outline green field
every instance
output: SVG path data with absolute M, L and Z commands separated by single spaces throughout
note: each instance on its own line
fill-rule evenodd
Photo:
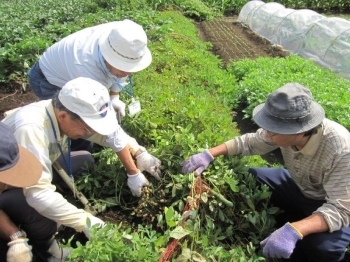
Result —
M 339 77 L 329 70 L 318 67 L 310 61 L 294 56 L 286 58 L 261 58 L 257 60 L 244 60 L 233 63 L 223 70 L 222 60 L 211 52 L 212 45 L 201 41 L 193 21 L 211 19 L 229 11 L 237 13 L 243 4 L 233 1 L 193 1 L 85 0 L 45 0 L 15 1 L 3 0 L 0 4 L 0 88 L 10 89 L 12 82 L 21 83 L 26 90 L 26 72 L 46 48 L 62 38 L 80 29 L 100 23 L 128 18 L 142 25 L 145 29 L 149 38 L 149 47 L 152 51 L 153 61 L 149 68 L 134 75 L 134 84 L 136 95 L 142 102 L 142 112 L 134 117 L 127 116 L 123 121 L 123 128 L 163 162 L 163 178 L 159 182 L 150 178 L 150 191 L 139 199 L 131 198 L 126 182 L 125 169 L 112 151 L 99 148 L 94 154 L 96 165 L 82 178 L 76 181 L 77 186 L 95 205 L 103 210 L 101 217 L 107 212 L 113 212 L 122 218 L 98 230 L 93 230 L 90 241 L 83 245 L 75 242 L 73 237 L 65 246 L 75 247 L 70 261 L 159 261 L 170 242 L 176 238 L 179 245 L 169 261 L 264 261 L 259 243 L 274 230 L 274 217 L 278 209 L 269 205 L 270 193 L 266 186 L 258 186 L 252 176 L 247 173 L 248 166 L 269 166 L 261 157 L 220 157 L 201 175 L 207 185 L 232 203 L 234 207 L 228 207 L 226 201 L 211 194 L 193 194 L 196 178 L 192 175 L 181 175 L 181 162 L 191 155 L 228 140 L 240 134 L 230 112 L 241 109 L 247 119 L 251 119 L 252 108 L 265 100 L 268 93 L 287 82 L 297 81 L 310 87 L 317 101 L 324 106 L 328 118 L 336 120 L 350 129 L 349 103 L 350 99 L 349 81 Z M 200 204 L 191 209 L 187 220 L 181 219 L 187 203 L 192 201 Z

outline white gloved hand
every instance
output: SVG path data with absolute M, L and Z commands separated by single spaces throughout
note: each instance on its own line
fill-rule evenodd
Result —
M 141 195 L 142 187 L 144 186 L 148 186 L 149 184 L 149 182 L 141 172 L 138 173 L 134 175 L 131 175 L 127 174 L 128 178 L 127 184 L 129 187 L 133 196 L 135 196 L 140 197 Z
M 104 221 L 103 221 L 97 217 L 93 216 L 92 214 L 88 213 L 88 217 L 87 217 L 90 221 L 90 228 L 87 223 L 83 230 L 84 233 L 87 238 L 90 239 L 90 231 L 93 226 L 102 227 L 106 226 L 105 225 Z
M 121 117 L 125 117 L 125 108 L 126 106 L 124 102 L 123 102 L 119 99 L 119 95 L 111 95 L 110 98 L 112 105 L 115 110 L 120 113 Z
M 28 262 L 32 261 L 32 256 L 33 258 L 32 251 L 31 253 L 32 248 L 28 243 L 28 239 L 26 238 L 18 238 L 8 243 L 9 248 L 7 252 L 7 261 L 10 262 Z
M 160 167 L 161 165 L 161 161 L 157 158 L 145 151 L 137 156 L 136 158 L 136 162 L 137 168 L 141 171 L 146 171 L 158 180 L 160 180 L 161 175 L 161 171 Z

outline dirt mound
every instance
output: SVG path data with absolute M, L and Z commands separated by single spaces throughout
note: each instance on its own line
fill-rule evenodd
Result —
M 197 23 L 197 25 L 201 39 L 212 43 L 213 47 L 212 52 L 218 55 L 224 62 L 226 64 L 231 61 L 237 61 L 245 58 L 254 59 L 261 57 L 284 57 L 290 54 L 279 46 L 273 45 L 266 39 L 262 38 L 247 27 L 236 21 L 236 17 L 226 17 L 222 19 L 213 21 L 206 21 Z

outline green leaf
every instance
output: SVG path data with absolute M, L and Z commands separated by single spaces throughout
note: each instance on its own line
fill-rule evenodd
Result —
M 250 200 L 252 199 L 247 199 L 247 203 L 250 208 L 254 211 L 255 211 L 255 207 L 252 201 Z
M 185 229 L 180 226 L 177 226 L 175 229 L 170 232 L 170 237 L 172 237 L 178 240 L 191 233 L 192 232 Z
M 176 222 L 174 220 L 174 212 L 175 214 L 173 207 L 165 207 L 165 214 L 166 222 L 169 227 L 173 227 L 176 226 Z
M 148 254 L 146 247 L 141 246 L 139 250 L 138 251 L 138 261 L 142 261 L 143 259 L 147 257 L 147 252 Z
M 271 207 L 266 211 L 270 214 L 276 214 L 280 209 L 277 207 Z
M 225 177 L 224 180 L 229 186 L 232 192 L 238 192 L 239 190 L 237 186 L 238 181 L 235 181 L 237 180 L 231 178 Z
M 191 261 L 191 250 L 187 248 L 183 248 L 182 251 L 182 252 L 175 261 L 178 262 L 186 262 Z
M 265 191 L 267 192 L 262 192 L 259 197 L 260 200 L 269 198 L 271 196 L 271 192 Z

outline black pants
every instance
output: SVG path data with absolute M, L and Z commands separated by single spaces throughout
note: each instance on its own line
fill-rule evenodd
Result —
M 29 240 L 29 244 L 33 246 L 33 252 L 35 252 L 46 255 L 48 258 L 48 254 L 45 254 L 49 247 L 48 245 L 49 241 L 52 237 L 57 231 L 57 223 L 39 214 L 35 209 L 28 205 L 23 193 L 23 189 L 19 188 L 17 189 L 12 189 L 4 191 L 0 196 L 0 209 L 4 211 L 11 219 L 13 223 L 20 227 L 21 229 L 25 231 Z M 6 261 L 6 256 L 8 248 L 7 244 L 8 240 L 0 239 L 0 261 Z
M 23 189 L 19 188 L 11 189 L 5 191 L 0 194 L 0 210 L 3 210 L 10 218 L 14 224 L 26 232 L 29 243 L 33 248 L 33 252 L 45 260 L 51 256 L 47 252 L 50 244 L 51 244 L 50 240 L 57 231 L 57 223 L 41 215 L 27 203 L 23 193 Z M 77 151 L 71 153 L 72 161 L 72 172 L 75 177 L 80 175 L 88 165 L 93 165 L 94 160 L 90 153 L 86 151 Z M 6 261 L 6 256 L 8 248 L 7 245 L 8 241 L 0 238 L 0 262 Z M 56 185 L 66 185 L 57 173 L 53 172 L 53 176 L 52 183 Z M 63 159 L 59 158 L 58 160 L 63 168 L 66 169 Z
M 325 200 L 316 200 L 305 197 L 302 193 L 289 174 L 288 170 L 281 168 L 250 168 L 249 172 L 255 176 L 258 181 L 269 186 L 272 193 L 271 199 L 271 203 L 285 211 L 281 215 L 276 217 L 277 222 L 279 227 L 283 225 L 287 222 L 295 222 L 311 215 L 318 207 L 322 206 Z M 334 262 L 341 261 L 344 257 L 346 249 L 350 242 L 350 227 L 346 227 L 331 233 L 329 232 L 316 233 L 305 236 L 302 240 L 298 241 L 290 259 L 286 261 L 301 262 Z

